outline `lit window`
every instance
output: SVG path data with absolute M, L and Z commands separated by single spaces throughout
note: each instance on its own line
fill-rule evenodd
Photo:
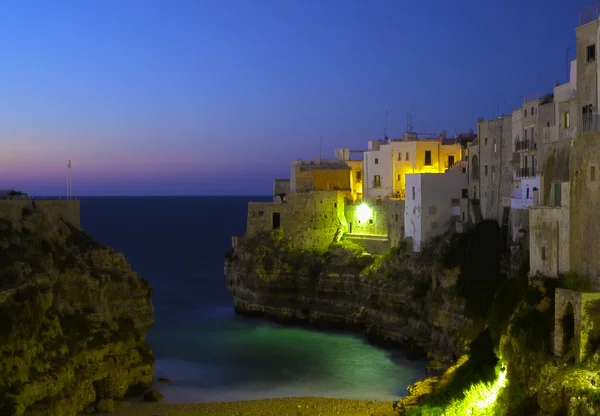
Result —
M 493 139 L 493 148 L 494 150 L 492 151 L 496 152 L 497 150 L 496 139 Z
M 570 128 L 570 114 L 568 111 L 564 113 L 564 117 L 563 122 L 564 128 Z
M 380 175 L 376 175 L 374 176 L 373 187 L 376 188 L 381 188 L 381 179 Z

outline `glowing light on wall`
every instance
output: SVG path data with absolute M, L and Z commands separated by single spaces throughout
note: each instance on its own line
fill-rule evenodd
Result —
M 356 214 L 359 221 L 363 222 L 368 220 L 372 215 L 372 211 L 370 207 L 367 204 L 363 203 L 357 209 Z

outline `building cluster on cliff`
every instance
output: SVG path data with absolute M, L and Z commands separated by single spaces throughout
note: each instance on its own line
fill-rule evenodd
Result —
M 336 149 L 334 160 L 293 161 L 289 179 L 275 179 L 274 198 L 270 203 L 253 202 L 249 204 L 247 235 L 279 228 L 299 246 L 317 248 L 324 247 L 343 236 L 365 246 L 370 252 L 380 252 L 407 241 L 415 252 L 434 237 L 453 229 L 460 232 L 484 219 L 495 219 L 502 228 L 506 248 L 515 251 L 529 251 L 531 273 L 553 276 L 569 272 L 595 277 L 600 275 L 600 224 L 594 211 L 600 201 L 600 123 L 598 111 L 600 65 L 597 54 L 600 31 L 599 9 L 596 4 L 580 11 L 579 25 L 576 29 L 577 57 L 570 64 L 570 79 L 547 94 L 524 98 L 521 106 L 510 114 L 489 120 L 478 119 L 477 130 L 447 138 L 445 132 L 437 137 L 420 137 L 417 133 L 407 132 L 401 138 L 369 141 L 367 150 Z

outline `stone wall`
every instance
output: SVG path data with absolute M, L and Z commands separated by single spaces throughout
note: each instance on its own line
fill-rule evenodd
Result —
M 379 205 L 366 203 L 369 207 L 372 213 L 371 217 L 366 220 L 360 220 L 357 212 L 363 203 L 357 203 L 355 204 L 347 204 L 345 207 L 345 215 L 348 226 L 348 232 L 355 234 L 363 234 L 384 236 L 388 236 L 388 218 L 384 204 Z
M 529 211 L 530 233 L 529 245 L 530 257 L 530 273 L 533 275 L 540 273 L 547 276 L 557 277 L 559 274 L 568 272 L 573 260 L 570 258 L 569 243 L 569 211 L 568 207 L 531 207 Z
M 570 249 L 571 271 L 579 275 L 593 278 L 596 286 L 600 286 L 600 255 L 600 221 L 598 217 L 598 206 L 600 206 L 600 151 L 600 132 L 582 134 L 572 143 L 571 156 L 570 204 L 572 208 L 570 215 Z
M 69 223 L 77 228 L 81 228 L 80 217 L 80 201 L 76 199 L 70 200 L 56 200 L 30 199 L 28 200 L 0 200 L 0 218 L 5 219 L 14 224 L 17 229 L 20 229 L 23 218 L 29 212 L 35 209 L 41 213 L 41 222 L 55 222 L 58 217 Z
M 387 217 L 387 233 L 390 247 L 397 247 L 404 239 L 404 218 L 405 200 L 385 200 L 383 204 Z
M 521 209 L 511 209 L 510 214 L 510 220 L 511 244 L 519 240 L 521 235 L 523 232 L 528 233 L 529 231 L 529 208 L 525 208 Z
M 597 337 L 600 333 L 600 328 L 597 328 L 599 319 L 598 312 L 600 312 L 600 293 L 584 293 L 572 291 L 564 289 L 556 289 L 555 298 L 554 347 L 554 354 L 560 358 L 567 352 L 566 348 L 573 347 L 573 354 L 577 362 L 585 358 L 589 351 L 591 338 L 595 337 L 597 342 Z M 573 326 L 574 332 L 573 342 L 567 343 L 563 317 L 572 311 L 573 315 Z
M 273 230 L 273 214 L 279 214 L 280 224 L 285 237 L 291 237 L 296 246 L 306 249 L 324 249 L 332 243 L 337 234 L 346 230 L 347 224 L 344 213 L 345 200 L 348 196 L 348 192 L 334 191 L 314 191 L 316 192 L 296 193 L 288 194 L 286 203 L 280 204 L 269 202 L 250 202 L 248 206 L 247 235 L 254 235 L 260 232 L 267 232 Z

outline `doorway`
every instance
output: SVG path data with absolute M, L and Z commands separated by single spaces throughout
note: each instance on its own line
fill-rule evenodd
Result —
M 455 156 L 453 155 L 448 155 L 448 167 L 449 169 L 454 165 L 455 161 Z
M 277 229 L 280 228 L 280 213 L 275 212 L 275 213 L 272 214 L 272 227 L 273 229 Z

